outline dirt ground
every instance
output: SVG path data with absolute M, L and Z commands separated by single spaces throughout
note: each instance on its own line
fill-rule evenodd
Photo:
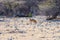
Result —
M 28 18 L 23 17 L 25 18 L 2 18 L 0 21 L 0 40 L 60 40 L 60 20 L 52 20 L 48 21 L 44 19 L 47 17 L 36 16 L 34 17 L 30 18 L 32 17 Z M 4 21 L 1 21 L 2 20 Z

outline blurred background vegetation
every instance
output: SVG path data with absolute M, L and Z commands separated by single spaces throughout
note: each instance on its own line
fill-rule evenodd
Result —
M 13 17 L 11 16 L 16 17 L 22 17 L 20 16 L 25 17 L 32 17 L 33 15 L 37 15 L 38 13 L 38 15 L 42 12 L 47 11 L 45 10 L 49 10 L 55 7 L 56 6 L 56 2 L 55 1 L 57 0 L 16 0 L 10 1 L 12 0 L 5 0 L 7 1 L 0 2 L 1 3 L 0 6 L 2 3 L 3 7 L 1 5 L 2 9 L 0 11 L 1 11 L 0 14 L 5 14 L 7 16 Z M 4 8 L 5 6 L 5 10 Z M 3 10 L 4 10 L 4 11 L 3 12 Z

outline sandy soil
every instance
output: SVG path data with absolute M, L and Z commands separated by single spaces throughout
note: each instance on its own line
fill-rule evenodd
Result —
M 0 40 L 60 40 L 60 20 L 52 20 L 48 21 L 44 19 L 47 17 L 42 16 L 44 17 L 38 16 L 34 16 L 36 17 L 28 18 L 23 17 L 25 18 L 4 18 L 5 19 L 3 20 L 3 18 L 1 19 L 2 21 L 0 21 Z

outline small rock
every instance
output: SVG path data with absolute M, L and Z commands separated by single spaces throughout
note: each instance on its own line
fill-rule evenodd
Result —
M 17 31 L 20 33 L 27 33 L 24 31 Z

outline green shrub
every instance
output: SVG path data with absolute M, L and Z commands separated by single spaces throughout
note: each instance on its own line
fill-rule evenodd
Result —
M 32 17 L 32 14 L 31 11 L 28 15 L 28 17 Z

